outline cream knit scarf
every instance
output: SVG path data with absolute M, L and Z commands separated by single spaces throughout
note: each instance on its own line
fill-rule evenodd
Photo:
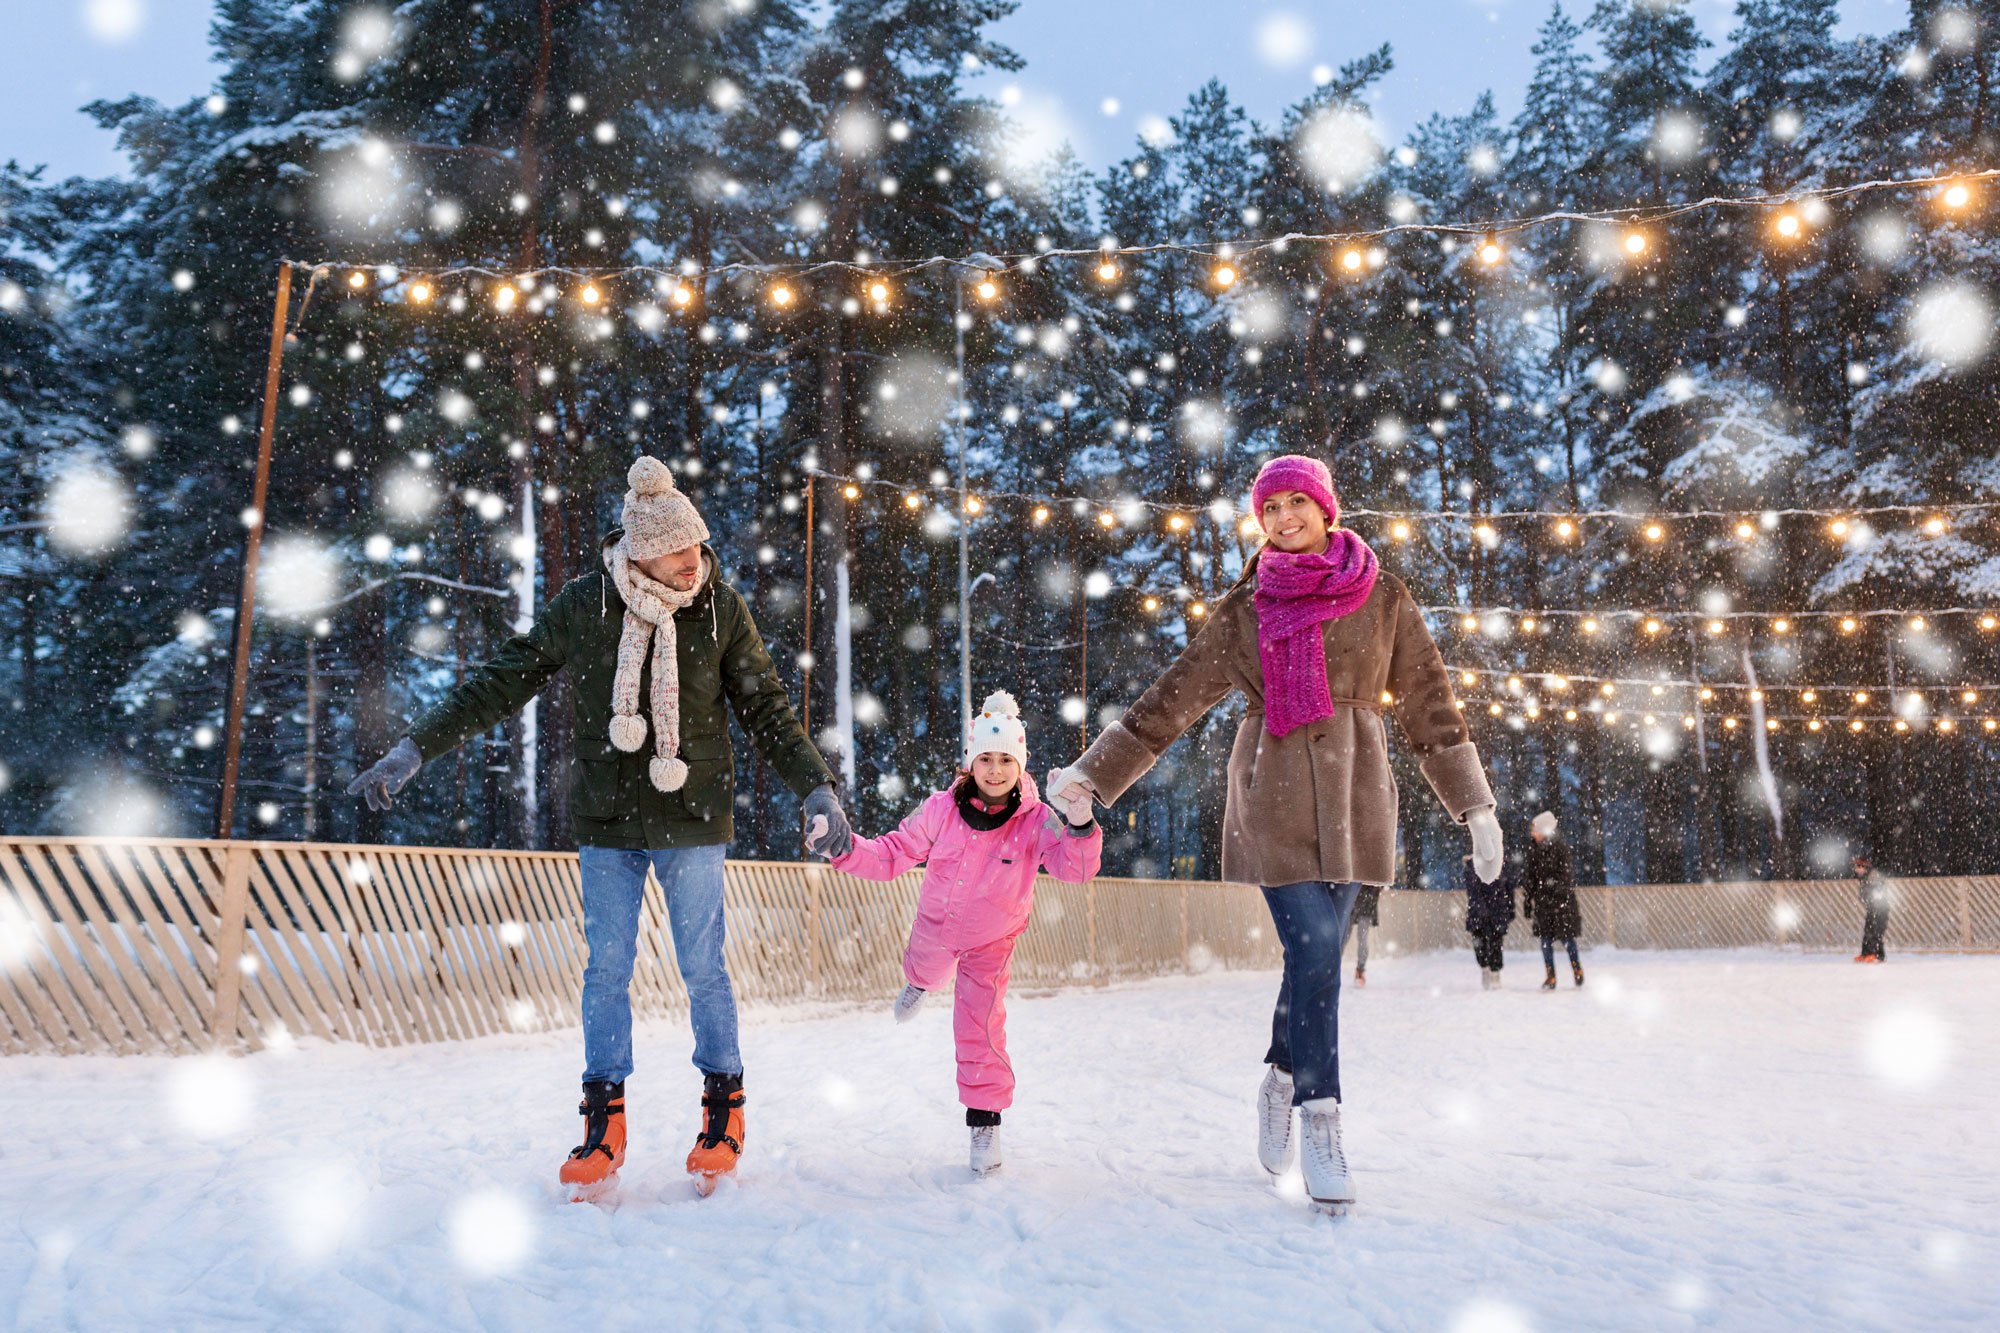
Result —
M 701 590 L 701 583 L 687 592 L 675 591 L 647 577 L 630 561 L 624 539 L 605 551 L 604 564 L 626 605 L 613 686 L 610 738 L 616 749 L 635 753 L 646 743 L 647 721 L 638 714 L 640 683 L 649 640 L 652 650 L 651 710 L 655 752 L 649 766 L 650 781 L 662 792 L 678 791 L 686 782 L 689 767 L 678 755 L 680 740 L 680 708 L 675 611 L 690 605 Z M 703 574 L 705 582 L 707 556 L 704 552 Z

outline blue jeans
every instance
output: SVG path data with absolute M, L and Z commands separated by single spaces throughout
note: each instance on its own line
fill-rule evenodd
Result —
M 1341 953 L 1359 887 L 1357 883 L 1305 882 L 1262 889 L 1283 949 L 1284 971 L 1272 1025 L 1272 1042 L 1264 1061 L 1293 1074 L 1295 1105 L 1327 1097 L 1340 1099 L 1337 1015 L 1341 978 Z
M 1552 972 L 1554 968 L 1553 937 L 1541 937 L 1541 949 L 1546 968 Z M 1577 942 L 1573 937 L 1565 940 L 1569 960 L 1573 968 L 1580 965 Z
M 663 889 L 679 968 L 689 996 L 695 1044 L 694 1064 L 705 1073 L 742 1074 L 736 1005 L 725 966 L 724 877 L 725 845 L 645 851 L 590 847 L 580 849 L 584 929 L 588 952 L 582 995 L 586 1066 L 582 1079 L 622 1082 L 633 1072 L 632 1019 L 629 990 L 636 957 L 638 923 L 649 864 Z

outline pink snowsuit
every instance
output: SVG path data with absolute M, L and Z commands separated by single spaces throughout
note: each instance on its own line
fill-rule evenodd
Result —
M 1021 775 L 1021 805 L 1005 824 L 987 831 L 976 830 L 961 817 L 951 790 L 934 793 L 893 832 L 876 839 L 856 837 L 849 852 L 831 862 L 837 869 L 862 878 L 890 881 L 920 863 L 927 865 L 904 962 L 906 980 L 926 990 L 935 989 L 957 972 L 954 1021 L 960 1100 L 968 1108 L 999 1112 L 1011 1105 L 1015 1082 L 1006 1051 L 1004 998 L 1015 944 L 1030 920 L 1035 876 L 1040 869 L 1065 882 L 1086 883 L 1100 870 L 1103 834 L 1095 824 L 1087 834 L 1072 834 L 1058 813 L 1041 801 L 1030 776 Z

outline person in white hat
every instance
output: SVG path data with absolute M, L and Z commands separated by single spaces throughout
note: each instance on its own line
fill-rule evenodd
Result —
M 689 995 L 695 1064 L 704 1076 L 701 1126 L 686 1166 L 702 1194 L 735 1168 L 744 1140 L 744 1091 L 736 1006 L 724 959 L 724 856 L 732 834 L 734 772 L 727 724 L 732 710 L 756 750 L 798 796 L 829 851 L 844 851 L 851 834 L 832 787 L 832 774 L 801 728 L 744 599 L 721 578 L 706 523 L 660 459 L 642 455 L 629 468 L 620 527 L 604 538 L 601 569 L 572 580 L 537 614 L 532 625 L 415 722 L 403 740 L 348 788 L 382 811 L 423 765 L 524 708 L 562 670 L 570 673 L 575 724 L 570 809 L 580 860 L 587 961 L 582 986 L 584 1142 L 563 1161 L 559 1178 L 579 1199 L 601 1193 L 623 1163 L 626 1143 L 624 1082 L 633 1070 L 630 989 L 642 899 L 649 869 L 664 892 L 679 967 Z
M 907 982 L 892 1009 L 898 1022 L 909 1021 L 931 991 L 956 975 L 954 1018 L 959 1092 L 971 1133 L 970 1167 L 979 1176 L 1000 1166 L 1000 1114 L 1012 1104 L 1015 1082 L 1006 1047 L 1004 1001 L 1015 943 L 1028 924 L 1038 870 L 1070 883 L 1087 883 L 1100 869 L 1103 837 L 1086 794 L 1060 804 L 1061 818 L 1041 800 L 1027 769 L 1027 738 L 1014 697 L 996 691 L 972 720 L 966 757 L 952 785 L 932 795 L 894 831 L 876 839 L 856 837 L 845 854 L 831 857 L 835 868 L 866 879 L 892 880 L 920 864 L 927 866 L 902 967 Z M 815 849 L 816 827 L 808 827 L 808 846 Z

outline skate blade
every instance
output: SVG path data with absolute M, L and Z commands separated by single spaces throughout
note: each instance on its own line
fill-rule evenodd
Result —
M 1315 1215 L 1333 1217 L 1343 1217 L 1348 1215 L 1353 1206 L 1353 1201 L 1332 1201 L 1310 1200 L 1311 1210 Z
M 599 1181 L 586 1183 L 579 1182 L 566 1185 L 566 1199 L 572 1203 L 587 1203 L 602 1206 L 615 1206 L 619 1197 L 618 1177 L 614 1174 Z
M 713 1173 L 712 1172 L 690 1172 L 690 1180 L 697 1197 L 708 1198 L 714 1194 L 720 1182 L 726 1178 L 733 1178 L 734 1172 Z
M 982 1179 L 990 1176 L 1000 1171 L 1004 1163 L 996 1163 L 982 1169 L 971 1169 L 971 1174 L 974 1179 Z

